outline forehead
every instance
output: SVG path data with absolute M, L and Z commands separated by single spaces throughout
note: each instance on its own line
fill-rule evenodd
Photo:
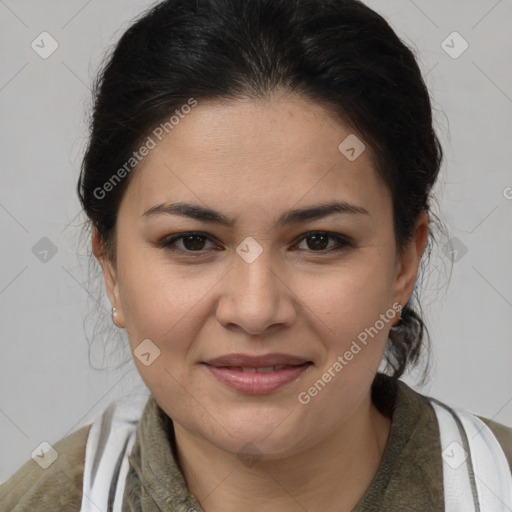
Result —
M 160 140 L 153 136 L 156 145 L 138 166 L 122 202 L 128 202 L 140 212 L 158 203 L 182 200 L 200 201 L 224 210 L 232 205 L 250 207 L 252 212 L 266 212 L 270 206 L 276 208 L 285 201 L 289 204 L 338 199 L 354 203 L 365 203 L 374 207 L 383 206 L 390 200 L 375 171 L 369 147 L 344 123 L 333 118 L 331 113 L 321 106 L 297 96 L 288 96 L 277 99 L 201 102 L 179 121 L 168 134 L 164 133 Z

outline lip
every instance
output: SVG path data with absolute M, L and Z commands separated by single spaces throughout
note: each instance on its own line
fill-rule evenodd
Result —
M 229 354 L 202 363 L 216 379 L 228 387 L 242 393 L 254 395 L 270 393 L 298 379 L 313 363 L 307 359 L 283 354 L 268 354 L 264 356 L 253 356 L 242 354 Z M 282 366 L 286 367 L 265 373 L 251 372 L 243 372 L 241 368 L 267 368 L 273 366 Z
M 249 367 L 251 368 L 266 367 L 278 365 L 301 365 L 310 361 L 306 358 L 303 358 L 282 353 L 273 353 L 257 356 L 239 353 L 235 353 L 233 354 L 229 354 L 205 361 L 205 364 L 216 367 Z

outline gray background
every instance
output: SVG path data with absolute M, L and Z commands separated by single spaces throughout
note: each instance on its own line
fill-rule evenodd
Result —
M 102 290 L 103 283 L 88 273 L 87 246 L 79 243 L 81 221 L 75 187 L 86 138 L 86 113 L 90 103 L 90 85 L 104 54 L 118 39 L 133 18 L 153 2 L 138 0 L 74 0 L 58 1 L 0 0 L 1 68 L 0 83 L 1 134 L 0 211 L 1 246 L 0 295 L 1 354 L 0 363 L 0 483 L 16 470 L 42 441 L 53 443 L 91 420 L 116 398 L 143 387 L 132 363 L 109 371 L 96 370 L 89 365 L 87 337 L 92 337 L 95 318 L 109 326 L 108 304 Z M 418 390 L 451 404 L 512 426 L 512 274 L 510 270 L 512 203 L 511 140 L 512 132 L 512 42 L 509 33 L 512 10 L 511 0 L 434 0 L 367 1 L 366 3 L 385 16 L 400 36 L 420 53 L 420 61 L 436 110 L 436 124 L 446 155 L 437 191 L 438 205 L 435 209 L 449 229 L 448 239 L 441 239 L 433 255 L 423 295 L 425 312 L 433 340 L 433 370 L 428 385 L 418 387 L 414 374 L 403 379 Z M 93 366 L 115 366 L 130 354 L 122 348 L 122 332 L 109 328 L 97 337 L 92 356 Z M 60 46 L 51 56 L 43 60 L 30 45 L 44 30 L 50 33 Z M 458 31 L 470 46 L 458 59 L 451 56 L 440 45 L 453 31 Z M 461 49 L 461 41 L 452 37 L 447 40 L 451 53 Z M 445 245 L 450 238 L 456 251 L 451 257 Z M 450 258 L 455 260 L 449 285 Z M 110 341 L 103 358 L 103 340 Z M 56 254 L 42 252 L 55 245 Z

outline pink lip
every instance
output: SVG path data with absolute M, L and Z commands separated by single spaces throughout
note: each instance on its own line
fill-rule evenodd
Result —
M 232 354 L 210 360 L 203 365 L 223 384 L 239 392 L 249 394 L 265 394 L 276 390 L 300 377 L 302 373 L 308 369 L 312 362 L 305 359 L 283 354 L 269 354 L 265 356 L 250 356 L 242 354 Z M 242 368 L 263 368 L 278 365 L 287 365 L 286 367 L 269 373 L 242 372 Z

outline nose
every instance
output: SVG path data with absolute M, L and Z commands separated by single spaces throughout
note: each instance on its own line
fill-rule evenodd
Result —
M 292 325 L 296 317 L 296 298 L 292 290 L 289 279 L 278 262 L 272 261 L 272 257 L 268 250 L 264 251 L 252 262 L 236 254 L 233 266 L 222 281 L 221 295 L 218 302 L 216 314 L 219 322 L 228 329 L 241 329 L 251 335 L 260 335 L 265 333 L 269 330 Z

